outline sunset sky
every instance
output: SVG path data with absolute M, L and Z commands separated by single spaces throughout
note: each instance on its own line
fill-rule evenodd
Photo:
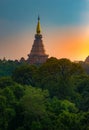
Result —
M 41 29 L 42 27 L 43 42 L 45 46 L 46 53 L 51 57 L 51 56 L 59 58 L 68 58 L 72 60 L 72 61 L 77 60 L 85 60 L 85 59 L 89 54 L 89 0 L 0 0 L 0 57 L 2 60 L 4 56 L 7 59 L 19 59 L 24 56 L 26 60 L 27 58 L 27 54 L 30 53 L 31 47 L 33 43 L 34 39 L 34 34 L 35 36 L 36 30 L 37 20 L 38 14 L 40 15 Z

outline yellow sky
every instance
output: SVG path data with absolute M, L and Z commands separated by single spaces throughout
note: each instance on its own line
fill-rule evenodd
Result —
M 77 28 L 73 27 L 75 28 L 70 28 L 62 29 L 59 31 L 54 31 L 55 33 L 48 37 L 51 37 L 48 39 L 49 38 L 45 39 L 49 41 L 46 41 L 47 43 L 48 48 L 47 48 L 51 55 L 56 57 L 59 58 L 68 58 L 74 61 L 75 60 L 85 60 L 85 59 L 89 54 L 89 28 L 87 27 L 81 27 L 83 28 L 79 27 Z M 48 43 L 48 42 L 50 43 L 50 48 Z
M 85 59 L 89 54 L 89 27 L 70 27 L 66 28 L 56 28 L 50 29 L 50 31 L 49 31 L 45 28 L 43 33 L 42 31 L 43 37 L 43 41 L 45 48 L 47 55 L 48 53 L 51 58 L 51 56 L 59 58 L 68 58 L 72 60 L 72 61 L 77 60 L 85 60 Z M 30 53 L 31 47 L 33 43 L 34 39 L 34 32 L 30 31 L 23 31 L 23 33 L 8 37 L 1 40 L 0 43 L 2 43 L 1 50 L 0 52 L 1 58 L 6 57 L 8 59 L 21 59 L 19 58 L 23 57 L 27 58 L 27 54 Z

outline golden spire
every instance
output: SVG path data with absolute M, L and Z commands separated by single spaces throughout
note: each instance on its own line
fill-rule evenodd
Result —
M 41 32 L 40 19 L 39 15 L 38 17 L 38 21 L 36 31 L 37 34 L 40 34 Z

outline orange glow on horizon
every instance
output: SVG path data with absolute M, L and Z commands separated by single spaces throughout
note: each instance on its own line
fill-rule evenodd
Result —
M 86 31 L 86 27 L 85 29 L 83 28 L 82 30 L 78 30 L 78 32 L 75 28 L 74 32 L 72 29 L 72 34 L 70 30 L 64 31 L 62 32 L 64 33 L 60 33 L 58 32 L 54 37 L 53 35 L 50 37 L 53 37 L 46 40 L 47 44 L 46 43 L 48 50 L 47 49 L 48 53 L 50 50 L 50 54 L 55 57 L 60 58 L 67 58 L 73 61 L 80 60 L 85 60 L 85 59 L 89 54 L 89 30 L 88 31 L 89 27 Z
M 54 56 L 52 57 L 63 58 L 67 58 L 73 61 L 78 60 L 85 60 L 85 59 L 89 54 L 89 29 L 88 27 L 87 31 L 83 29 L 79 31 L 75 28 L 69 30 L 69 28 L 66 30 L 60 30 L 62 31 L 56 30 L 57 29 L 50 31 L 52 32 L 47 32 L 43 34 L 43 43 L 47 54 L 49 54 L 49 57 Z M 27 31 L 22 34 L 20 34 L 17 36 L 9 37 L 1 41 L 3 46 L 1 46 L 0 56 L 1 54 L 2 58 L 5 57 L 7 58 L 5 59 L 20 59 L 21 57 L 25 57 L 26 60 L 27 58 L 27 54 L 29 54 L 31 50 L 32 45 L 34 41 L 34 33 L 32 32 Z

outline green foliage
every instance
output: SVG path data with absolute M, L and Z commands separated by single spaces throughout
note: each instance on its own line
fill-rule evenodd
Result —
M 24 94 L 24 87 L 18 84 L 16 84 L 10 89 L 12 89 L 16 99 L 19 100 L 21 99 L 19 98 L 22 98 Z
M 54 58 L 51 58 L 39 68 L 39 86 L 44 89 L 48 89 L 50 93 L 51 97 L 56 96 L 60 99 L 70 99 L 70 98 L 74 93 L 74 85 L 72 81 L 72 77 L 75 75 L 77 75 L 84 74 L 84 70 L 83 69 L 80 65 L 81 64 L 72 63 L 70 60 L 66 59 L 62 59 L 58 60 Z
M 75 104 L 67 100 L 63 100 L 63 102 L 61 99 L 60 103 L 62 103 L 60 105 L 61 111 L 67 111 L 71 113 L 75 113 L 79 111 L 78 110 L 75 105 Z
M 84 68 L 85 72 L 89 75 L 89 62 L 80 62 L 80 65 Z
M 25 94 L 22 99 L 21 102 L 22 105 L 24 109 L 24 113 L 25 115 L 24 120 L 25 124 L 24 122 L 24 128 L 27 129 L 35 130 L 42 129 L 43 125 L 42 127 L 42 121 L 47 117 L 46 108 L 46 103 L 49 96 L 48 91 L 44 90 L 43 92 L 42 90 L 38 88 L 34 88 L 29 86 L 30 87 L 26 87 Z
M 8 127 L 10 122 L 13 118 L 14 116 L 15 118 L 15 109 L 14 111 L 15 99 L 13 93 L 9 88 L 6 88 L 2 90 L 0 98 L 0 126 L 1 130 L 4 130 L 2 129 L 7 130 Z
M 40 89 L 39 88 L 27 87 L 25 91 L 25 94 L 22 100 L 22 103 L 26 110 L 30 113 L 35 114 L 33 115 L 37 116 L 37 118 L 43 113 L 45 113 L 45 103 L 48 97 L 48 92 L 45 90 L 43 91 Z
M 12 82 L 12 79 L 10 83 L 9 81 L 9 79 L 7 83 L 7 78 L 6 77 L 6 81 L 4 77 L 4 80 L 2 79 L 3 82 L 0 83 L 5 86 L 1 88 L 0 91 L 0 130 L 10 130 L 14 129 L 13 130 L 17 127 L 18 127 L 18 122 L 19 122 L 20 125 L 20 118 L 22 117 L 20 113 L 22 108 L 21 107 L 20 102 L 19 102 L 21 98 L 24 94 L 24 88 L 20 85 L 14 82 Z M 15 123 L 14 119 L 15 120 L 16 120 L 16 123 Z M 14 124 L 16 124 L 17 125 L 16 127 Z M 17 115 L 18 116 L 20 117 L 17 118 Z M 5 85 L 4 83 L 5 80 Z M 9 82 L 9 85 L 8 83 Z M 18 120 L 15 119 L 18 118 L 16 119 Z
M 30 65 L 24 65 L 22 66 L 17 68 L 14 72 L 12 77 L 15 82 L 16 80 L 16 82 L 21 84 L 24 85 L 30 85 L 34 86 L 35 84 L 35 79 L 37 71 L 37 70 L 36 66 Z
M 57 129 L 70 130 L 79 130 L 80 129 L 79 126 L 80 128 L 79 124 L 79 120 L 77 114 L 66 112 L 68 111 L 65 111 L 59 115 L 57 119 L 57 127 L 56 125 Z
M 2 89 L 8 86 L 12 86 L 16 84 L 15 83 L 11 78 L 12 77 L 1 77 L 0 80 L 0 88 L 2 88 Z
M 80 103 L 80 109 L 84 111 L 89 111 L 89 103 L 88 105 L 89 99 L 89 76 L 87 75 L 79 77 L 78 77 L 77 81 L 78 79 L 79 81 L 76 86 L 77 86 L 77 90 L 76 91 L 81 95 L 82 99 Z
M 85 72 L 80 63 L 74 63 L 67 59 L 57 59 L 52 57 L 48 59 L 46 63 L 45 63 L 40 66 L 36 66 L 24 64 L 22 67 L 18 62 L 6 61 L 7 60 L 0 61 L 0 65 L 1 69 L 0 72 L 0 76 L 2 75 L 1 70 L 3 74 L 3 70 L 2 63 L 5 68 L 5 76 L 9 74 L 9 77 L 2 77 L 0 79 L 0 130 L 88 130 L 89 128 L 89 75 Z M 12 75 L 12 70 L 14 70 L 13 74 Z M 9 67 L 11 67 L 11 71 L 10 69 Z M 8 72 L 7 68 L 9 68 Z M 18 66 L 17 68 L 15 67 Z
M 89 130 L 89 112 L 83 112 L 85 113 L 81 113 L 79 114 L 80 118 L 80 125 L 82 126 L 81 129 L 84 130 Z
M 13 71 L 17 68 L 16 67 L 21 65 L 21 63 L 17 61 L 8 60 L 8 61 L 4 59 L 5 60 L 0 60 L 0 77 L 5 76 L 11 76 Z
M 57 115 L 65 111 L 68 112 L 73 113 L 77 113 L 78 111 L 78 109 L 75 104 L 67 100 L 59 100 L 59 99 L 55 97 L 51 100 L 50 101 L 49 103 L 48 101 L 47 108 L 47 109 L 53 113 L 55 113 L 56 116 L 59 116 Z

